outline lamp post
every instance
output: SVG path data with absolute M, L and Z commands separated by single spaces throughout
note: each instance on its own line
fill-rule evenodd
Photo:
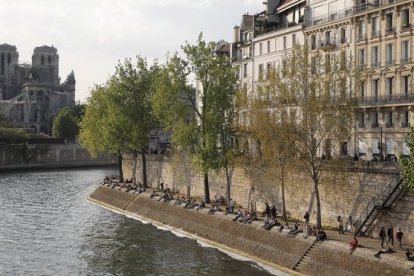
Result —
M 380 161 L 384 161 L 383 154 L 382 138 L 382 127 L 380 127 Z

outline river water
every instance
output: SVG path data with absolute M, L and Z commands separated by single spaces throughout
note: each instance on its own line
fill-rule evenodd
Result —
M 268 275 L 266 272 L 252 263 L 235 260 L 213 248 L 200 247 L 194 240 L 178 237 L 167 231 L 159 230 L 149 224 L 144 224 L 87 202 L 86 198 L 94 190 L 105 175 L 116 173 L 115 169 L 73 169 L 27 172 L 0 173 L 0 275 Z

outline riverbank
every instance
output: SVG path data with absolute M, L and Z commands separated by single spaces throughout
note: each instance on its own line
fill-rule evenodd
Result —
M 220 212 L 214 215 L 207 215 L 207 210 L 198 211 L 183 209 L 182 207 L 160 202 L 150 197 L 149 193 L 139 194 L 131 192 L 127 193 L 124 188 L 118 191 L 118 187 L 114 189 L 104 186 L 100 186 L 87 198 L 92 202 L 120 213 L 137 219 L 149 221 L 155 225 L 179 232 L 186 236 L 200 240 L 225 251 L 228 250 L 258 263 L 269 266 L 278 271 L 277 275 L 284 274 L 294 275 L 300 273 L 311 275 L 332 275 L 333 271 L 338 275 L 401 275 L 414 274 L 410 269 L 412 265 L 399 256 L 387 255 L 379 260 L 374 257 L 375 250 L 367 248 L 358 248 L 354 255 L 349 255 L 349 244 L 339 241 L 329 241 L 322 243 L 314 243 L 314 238 L 303 239 L 299 237 L 293 238 L 286 237 L 286 230 L 280 234 L 276 229 L 269 231 L 262 230 L 260 222 L 251 225 L 238 223 L 231 220 L 232 216 L 226 216 Z

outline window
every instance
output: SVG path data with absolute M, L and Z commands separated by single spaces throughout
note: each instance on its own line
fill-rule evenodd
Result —
M 259 55 L 262 55 L 262 43 L 259 43 Z
M 316 59 L 315 57 L 311 57 L 311 73 L 313 76 L 316 72 Z
M 366 37 L 365 22 L 364 20 L 360 20 L 358 23 L 358 40 L 364 40 Z
M 41 65 L 44 65 L 45 63 L 45 59 L 43 55 L 41 57 Z
M 393 126 L 393 112 L 391 111 L 389 111 L 387 115 L 388 115 L 387 118 L 387 122 L 386 127 L 388 128 L 392 128 Z
M 373 128 L 378 128 L 379 126 L 379 113 L 377 112 L 373 112 L 372 127 Z
M 284 37 L 283 38 L 283 49 L 286 49 L 287 47 L 287 40 L 286 36 Z
M 262 80 L 263 79 L 264 69 L 263 64 L 259 64 L 258 68 L 259 80 Z
M 406 98 L 410 93 L 409 89 L 410 87 L 410 76 L 402 76 L 401 79 L 401 85 L 402 93 Z
M 402 41 L 401 46 L 401 64 L 405 64 L 410 62 L 410 57 L 409 50 L 410 52 L 409 42 L 407 39 L 406 41 Z
M 379 65 L 379 47 L 377 46 L 373 46 L 371 52 L 372 55 L 371 60 L 371 66 L 374 67 L 378 67 Z
M 379 25 L 379 18 L 378 16 L 371 18 L 372 34 L 372 38 L 378 37 L 380 36 Z
M 271 63 L 267 63 L 266 68 L 267 66 L 266 70 L 267 78 L 269 78 L 271 73 Z
M 409 119 L 409 111 L 404 111 L 403 113 L 403 117 L 401 125 L 402 128 L 408 128 L 410 126 Z
M 392 32 L 394 28 L 393 19 L 393 15 L 392 13 L 388 13 L 387 15 L 386 13 L 386 31 L 388 32 Z
M 387 97 L 388 99 L 392 99 L 393 93 L 393 77 L 389 78 L 386 78 L 386 85 Z
M 348 41 L 347 42 L 346 32 L 346 28 L 341 28 L 341 43 L 347 43 Z
M 243 64 L 243 77 L 246 78 L 247 76 L 247 63 Z
M 1 63 L 1 75 L 4 75 L 5 73 L 5 57 L 4 53 L 1 53 L 1 59 L 0 57 Z
M 359 49 L 358 52 L 358 64 L 360 68 L 363 68 L 365 64 L 365 49 Z
M 282 76 L 285 77 L 287 73 L 287 63 L 284 59 L 284 61 L 282 61 Z
M 316 49 L 316 35 L 312 35 L 311 38 L 311 48 L 312 50 Z
M 376 102 L 380 99 L 378 99 L 379 95 L 379 79 L 374 79 L 372 82 L 372 94 L 375 102 Z
M 331 34 L 330 31 L 326 31 L 325 34 L 325 45 L 330 45 L 331 43 L 330 38 Z
M 393 52 L 393 44 L 387 44 L 386 47 L 386 65 L 390 65 L 394 64 L 393 57 L 394 57 Z
M 410 17 L 409 10 L 410 9 L 403 9 L 401 13 L 401 18 L 402 22 L 401 23 L 403 30 L 410 27 L 410 20 L 409 15 Z
M 358 115 L 358 127 L 360 128 L 364 128 L 365 126 L 365 119 L 364 112 L 359 112 Z
M 295 46 L 296 44 L 296 34 L 292 34 L 292 45 Z
M 51 56 L 49 55 L 47 59 L 48 60 L 48 64 L 51 64 L 52 62 Z
M 267 53 L 270 53 L 270 41 L 267 41 Z
M 360 96 L 362 101 L 364 101 L 365 97 L 365 82 L 361 82 L 360 91 Z

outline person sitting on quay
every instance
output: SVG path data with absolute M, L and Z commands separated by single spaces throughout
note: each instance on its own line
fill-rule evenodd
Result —
M 395 252 L 396 251 L 392 250 L 389 246 L 388 248 L 382 249 L 379 251 L 374 255 L 376 258 L 380 258 L 380 255 L 383 254 L 387 254 Z
M 158 196 L 158 195 L 153 188 L 152 195 L 151 193 L 150 198 L 152 198 L 156 196 Z
M 217 205 L 213 204 L 212 208 L 209 209 L 208 213 L 209 215 L 213 215 L 216 211 L 220 211 L 220 209 Z
M 268 231 L 270 231 L 274 226 L 278 226 L 281 224 L 274 218 L 270 217 L 268 224 L 263 226 L 264 229 Z
M 327 237 L 326 233 L 323 229 L 319 229 L 318 231 L 317 229 L 316 240 L 318 242 L 322 242 L 327 239 Z
M 275 218 L 276 218 L 277 212 L 277 210 L 275 205 L 274 203 L 271 207 L 270 211 L 270 215 Z
M 241 210 L 239 209 L 235 217 L 234 219 L 233 217 L 233 221 L 237 221 L 238 219 L 243 218 L 243 214 Z
M 202 199 L 200 203 L 201 204 L 199 204 L 195 207 L 195 211 L 196 209 L 197 211 L 202 209 L 205 208 L 205 203 L 203 199 Z
M 300 233 L 304 232 L 303 231 L 300 227 L 298 223 L 295 223 L 294 227 L 288 232 L 287 236 L 290 237 L 294 237 Z
M 250 224 L 255 220 L 257 219 L 257 217 L 256 212 L 251 212 L 249 218 L 244 222 Z

